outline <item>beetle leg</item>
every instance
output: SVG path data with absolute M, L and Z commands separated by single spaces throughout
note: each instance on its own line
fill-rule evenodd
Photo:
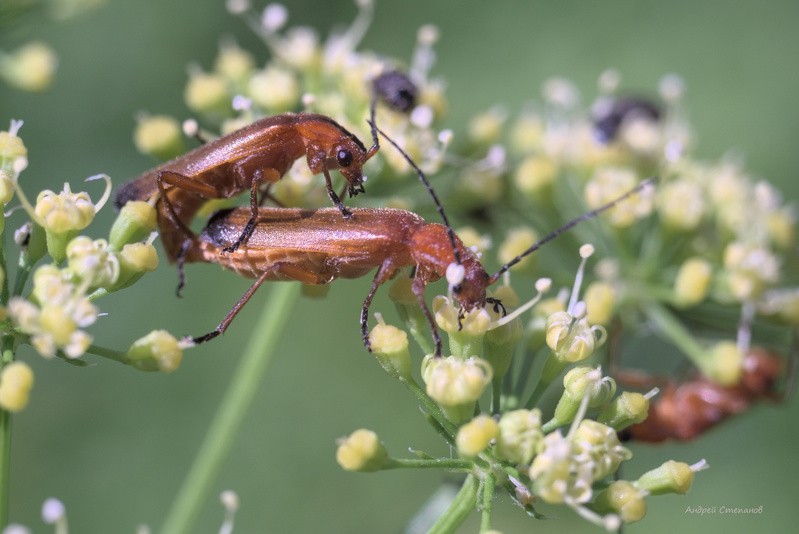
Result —
M 317 273 L 307 270 L 288 262 L 278 262 L 268 267 L 264 271 L 227 314 L 224 318 L 214 330 L 204 335 L 193 338 L 194 344 L 200 344 L 215 338 L 224 333 L 237 315 L 264 281 L 268 279 L 270 275 L 280 272 L 293 279 L 308 284 L 318 284 L 322 282 Z
M 329 198 L 337 208 L 341 211 L 342 215 L 346 220 L 352 217 L 352 212 L 344 206 L 339 197 L 333 189 L 332 184 L 331 178 L 328 170 L 326 164 L 324 164 L 323 169 L 323 173 L 325 177 L 326 187 L 328 194 Z
M 278 270 L 280 265 L 277 264 L 271 268 L 265 270 L 256 280 L 253 284 L 238 301 L 214 330 L 201 336 L 192 338 L 195 344 L 204 343 L 224 333 L 236 316 L 247 303 L 252 296 L 262 283 L 267 279 L 269 275 Z
M 179 187 L 191 191 L 195 190 L 189 187 L 183 187 L 187 183 L 195 186 L 199 183 L 190 178 L 172 171 L 163 171 L 157 174 L 156 180 L 162 202 L 165 207 L 166 215 L 172 224 L 179 229 L 187 238 L 192 239 L 195 237 L 193 233 L 180 218 L 177 214 L 172 203 L 166 193 L 165 183 L 171 186 Z M 204 189 L 203 184 L 199 184 L 199 189 Z
M 178 284 L 176 290 L 176 296 L 180 298 L 182 295 L 182 291 L 185 285 L 185 272 L 184 272 L 186 256 L 193 243 L 193 241 L 189 239 L 185 239 L 182 244 L 176 258 L 176 266 L 178 277 Z
M 435 347 L 435 357 L 442 357 L 442 343 L 435 320 L 424 299 L 424 289 L 426 285 L 426 281 L 422 277 L 417 277 L 413 279 L 412 290 L 416 297 L 417 301 L 431 328 L 433 338 Z
M 360 319 L 361 331 L 363 342 L 366 349 L 370 352 L 372 352 L 369 336 L 368 327 L 368 322 L 369 308 L 378 288 L 394 276 L 396 269 L 392 260 L 389 257 L 380 267 L 377 272 L 367 295 L 363 303 Z
M 250 201 L 251 215 L 244 229 L 236 241 L 231 245 L 222 249 L 222 253 L 231 253 L 235 251 L 250 238 L 255 228 L 259 212 L 258 189 L 262 178 L 262 174 L 260 170 L 256 170 L 253 176 L 250 188 Z

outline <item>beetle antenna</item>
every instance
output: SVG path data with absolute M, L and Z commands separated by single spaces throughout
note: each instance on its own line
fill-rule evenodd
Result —
M 375 95 L 370 102 L 370 119 L 367 121 L 370 125 L 370 131 L 373 142 L 372 146 L 367 153 L 365 159 L 368 160 L 379 151 L 379 140 L 376 125 L 376 110 L 377 98 Z
M 406 161 L 414 170 L 417 174 L 419 178 L 430 194 L 434 202 L 437 211 L 442 219 L 447 231 L 448 236 L 453 249 L 456 265 L 461 263 L 459 251 L 456 242 L 455 234 L 444 211 L 444 209 L 438 197 L 425 174 L 406 152 L 393 140 L 384 132 L 376 126 L 375 122 L 371 122 L 371 126 L 385 138 L 403 157 Z
M 587 212 L 569 221 L 560 227 L 545 236 L 526 250 L 508 262 L 489 278 L 489 285 L 497 281 L 501 275 L 528 255 L 542 247 L 545 244 L 561 235 L 580 223 L 593 218 L 605 211 L 610 209 L 631 196 L 640 192 L 646 188 L 653 185 L 658 179 L 656 176 L 643 181 L 633 188 L 620 196 L 601 206 L 593 210 Z

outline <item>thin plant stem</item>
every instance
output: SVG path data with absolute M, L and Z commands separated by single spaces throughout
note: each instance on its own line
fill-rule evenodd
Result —
M 473 467 L 473 463 L 469 461 L 460 459 L 450 458 L 418 459 L 414 459 L 392 458 L 387 466 L 382 469 L 415 468 L 429 468 L 444 469 L 454 471 L 467 471 Z
M 207 501 L 218 473 L 227 456 L 245 416 L 260 385 L 279 338 L 289 318 L 291 309 L 300 293 L 300 285 L 296 283 L 283 283 L 274 285 L 264 310 L 217 411 L 210 425 L 204 440 L 160 531 L 165 534 L 177 534 L 193 532 L 198 515 Z
M 12 420 L 11 413 L 0 408 L 0 528 L 5 528 L 9 520 L 10 473 L 10 454 L 11 442 Z M 2 356 L 2 361 L 0 368 L 12 362 L 14 357 L 13 348 L 13 338 L 9 336 L 3 337 Z
M 496 483 L 496 479 L 493 474 L 489 474 L 483 482 L 481 489 L 481 508 L 482 508 L 480 532 L 486 532 L 490 530 L 491 521 L 492 503 L 495 491 Z
M 427 534 L 448 534 L 454 532 L 463 523 L 474 508 L 477 497 L 479 484 L 477 478 L 471 474 L 466 477 L 461 488 L 445 512 L 439 518 L 429 530 Z

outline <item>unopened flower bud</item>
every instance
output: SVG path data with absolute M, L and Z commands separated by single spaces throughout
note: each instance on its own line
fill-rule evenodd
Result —
M 175 337 L 163 330 L 156 330 L 134 342 L 129 349 L 126 355 L 131 366 L 141 371 L 154 371 L 171 372 L 178 368 L 182 360 L 183 350 Z
M 344 469 L 349 471 L 370 472 L 378 471 L 386 466 L 389 462 L 387 450 L 373 431 L 365 429 L 358 429 L 347 437 L 340 440 L 336 454 L 337 463 Z
M 19 160 L 25 160 L 28 153 L 22 139 L 17 135 L 22 123 L 21 121 L 13 121 L 8 131 L 0 131 L 0 167 L 4 172 L 4 181 L 11 180 L 12 174 L 16 176 L 15 163 Z
M 700 258 L 695 257 L 687 259 L 681 266 L 674 284 L 675 300 L 679 306 L 688 307 L 693 306 L 703 301 L 708 295 L 713 271 L 710 262 Z
M 736 343 L 729 341 L 722 341 L 717 343 L 707 351 L 706 357 L 695 362 L 706 377 L 722 386 L 732 386 L 737 384 L 740 380 L 743 367 L 744 358 Z
M 134 132 L 134 144 L 139 152 L 161 161 L 169 160 L 185 152 L 186 148 L 180 123 L 175 118 L 165 115 L 154 115 L 152 116 L 143 116 L 138 119 Z
M 11 412 L 18 412 L 25 408 L 28 404 L 30 391 L 33 385 L 34 377 L 32 370 L 26 363 L 19 361 L 14 361 L 4 366 L 0 372 L 0 407 L 5 410 Z
M 108 290 L 115 291 L 128 287 L 140 279 L 144 274 L 154 271 L 158 265 L 158 256 L 154 246 L 150 243 L 139 242 L 127 244 L 123 246 L 121 251 L 117 255 L 120 267 L 120 273 L 116 283 Z
M 574 418 L 586 394 L 589 398 L 589 407 L 596 407 L 607 403 L 616 392 L 616 383 L 611 377 L 602 377 L 601 370 L 586 366 L 576 366 L 563 377 L 564 391 L 555 409 L 553 419 L 561 425 L 571 422 Z
M 371 348 L 381 366 L 391 375 L 406 380 L 411 380 L 411 360 L 408 348 L 408 338 L 405 332 L 393 326 L 380 322 L 370 332 L 369 337 Z
M 499 141 L 502 135 L 506 112 L 498 108 L 494 108 L 474 116 L 470 121 L 468 127 L 468 134 L 472 142 L 478 144 L 487 146 L 495 143 Z
M 705 212 L 705 205 L 702 188 L 696 183 L 682 180 L 667 183 L 660 187 L 657 199 L 659 212 L 664 224 L 668 227 L 678 231 L 691 231 L 699 225 Z
M 250 74 L 253 70 L 255 65 L 255 61 L 252 55 L 238 46 L 237 44 L 231 41 L 226 41 L 221 45 L 215 61 L 214 70 L 219 74 L 235 83 L 242 83 Z
M 14 188 L 13 179 L 10 172 L 0 167 L 0 207 L 4 206 L 10 202 L 14 194 Z M 1 135 L 6 132 L 0 132 Z M 4 221 L 0 224 L 4 225 Z
M 132 201 L 125 204 L 121 209 L 118 216 L 114 222 L 109 234 L 109 243 L 114 250 L 121 250 L 125 245 L 139 241 L 145 238 L 155 230 L 157 221 L 155 208 L 147 202 L 141 201 Z
M 498 253 L 498 258 L 500 262 L 504 264 L 509 262 L 526 251 L 537 241 L 538 237 L 537 233 L 532 228 L 526 227 L 513 228 L 508 232 L 504 241 L 500 246 Z M 510 270 L 523 271 L 529 270 L 533 263 L 533 255 L 528 255 L 519 262 L 514 265 Z
M 497 438 L 496 451 L 497 455 L 515 464 L 529 464 L 536 452 L 538 446 L 543 439 L 543 434 L 541 430 L 541 412 L 538 408 L 530 410 L 519 409 L 503 414 L 499 421 L 499 432 Z
M 291 71 L 276 67 L 269 67 L 263 70 L 255 72 L 249 81 L 247 89 L 248 94 L 255 104 L 262 107 L 270 112 L 282 112 L 295 108 L 300 98 L 300 88 L 294 75 Z
M 618 480 L 613 482 L 604 490 L 597 495 L 594 505 L 597 512 L 605 514 L 610 513 L 614 513 L 618 515 L 624 523 L 631 523 L 639 521 L 645 516 L 647 508 L 644 492 L 628 481 L 622 480 Z
M 629 191 L 638 184 L 638 180 L 633 171 L 625 168 L 616 168 L 608 167 L 598 171 L 585 187 L 584 193 L 587 205 L 592 209 L 598 208 L 618 198 Z M 606 216 L 611 225 L 618 228 L 625 228 L 630 226 L 636 221 L 650 214 L 653 204 L 653 188 L 648 188 L 617 204 L 606 212 Z
M 0 54 L 0 76 L 11 85 L 21 90 L 35 92 L 42 92 L 50 87 L 56 71 L 58 62 L 56 55 L 49 46 L 41 42 L 30 42 L 10 54 Z
M 463 457 L 473 457 L 478 455 L 488 447 L 492 440 L 496 438 L 498 431 L 498 426 L 492 417 L 485 415 L 479 415 L 459 428 L 456 437 L 456 446 L 459 454 Z
M 229 94 L 226 80 L 220 75 L 201 72 L 196 72 L 191 74 L 184 91 L 184 99 L 188 108 L 199 114 L 217 118 L 229 116 L 231 108 L 231 95 Z
M 531 199 L 540 201 L 543 198 L 547 198 L 550 192 L 559 168 L 553 159 L 544 155 L 537 154 L 526 158 L 519 165 L 514 175 L 514 182 L 519 190 Z
M 599 422 L 609 426 L 619 431 L 627 427 L 641 422 L 645 420 L 648 414 L 649 406 L 649 400 L 641 393 L 624 391 L 607 406 L 602 411 L 597 419 Z
M 471 419 L 474 409 L 474 404 L 480 397 L 487 386 L 491 382 L 493 374 L 490 365 L 484 360 L 477 358 L 464 359 L 452 356 L 444 358 L 440 357 L 428 356 L 424 360 L 422 366 L 422 376 L 426 386 L 427 394 L 440 405 L 451 420 L 457 424 Z
M 605 282 L 598 281 L 592 283 L 586 288 L 584 296 L 584 301 L 586 305 L 586 318 L 589 324 L 607 326 L 613 317 L 616 295 L 612 286 Z
M 671 493 L 684 494 L 690 489 L 695 473 L 691 466 L 685 463 L 671 460 L 664 463 L 659 467 L 648 472 L 641 476 L 635 483 L 636 487 L 647 491 L 653 495 L 659 495 Z

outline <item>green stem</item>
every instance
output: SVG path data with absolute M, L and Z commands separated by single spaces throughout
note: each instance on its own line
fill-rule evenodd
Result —
M 700 343 L 691 335 L 690 331 L 665 308 L 656 302 L 649 302 L 644 306 L 647 316 L 667 338 L 671 341 L 693 361 L 696 365 L 701 366 L 702 361 L 707 359 L 707 353 Z
M 412 381 L 403 380 L 403 382 L 423 406 L 426 412 L 432 416 L 447 433 L 454 438 L 457 433 L 457 428 L 445 415 L 437 403 L 425 393 L 416 382 Z
M 460 490 L 445 512 L 438 519 L 428 532 L 428 534 L 448 534 L 454 532 L 463 523 L 475 506 L 478 490 L 478 482 L 476 477 L 470 474 L 466 478 Z
M 173 534 L 193 532 L 196 520 L 210 493 L 215 479 L 227 455 L 250 405 L 259 387 L 280 335 L 289 319 L 291 308 L 300 293 L 300 284 L 294 283 L 274 284 L 266 306 L 234 374 L 189 472 L 171 508 L 161 531 L 166 534 Z
M 482 508 L 480 532 L 486 532 L 490 530 L 492 507 L 492 503 L 495 491 L 496 483 L 496 479 L 493 474 L 489 474 L 484 481 L 481 490 L 481 502 Z
M 130 364 L 126 353 L 92 344 L 87 348 L 86 352 L 92 354 L 125 364 Z
M 397 459 L 391 458 L 389 464 L 382 469 L 413 468 L 430 468 L 443 469 L 457 471 L 469 471 L 473 466 L 473 462 L 461 459 L 445 458 L 423 459 Z
M 551 384 L 567 366 L 568 364 L 559 360 L 550 352 L 542 370 L 541 377 L 524 406 L 528 409 L 534 408 L 544 393 Z
M 5 410 L 0 409 L 0 528 L 5 528 L 9 520 L 10 473 L 10 455 L 12 422 L 11 413 Z M 2 367 L 12 362 L 14 358 L 13 347 L 13 339 L 10 335 L 3 338 L 2 361 Z

